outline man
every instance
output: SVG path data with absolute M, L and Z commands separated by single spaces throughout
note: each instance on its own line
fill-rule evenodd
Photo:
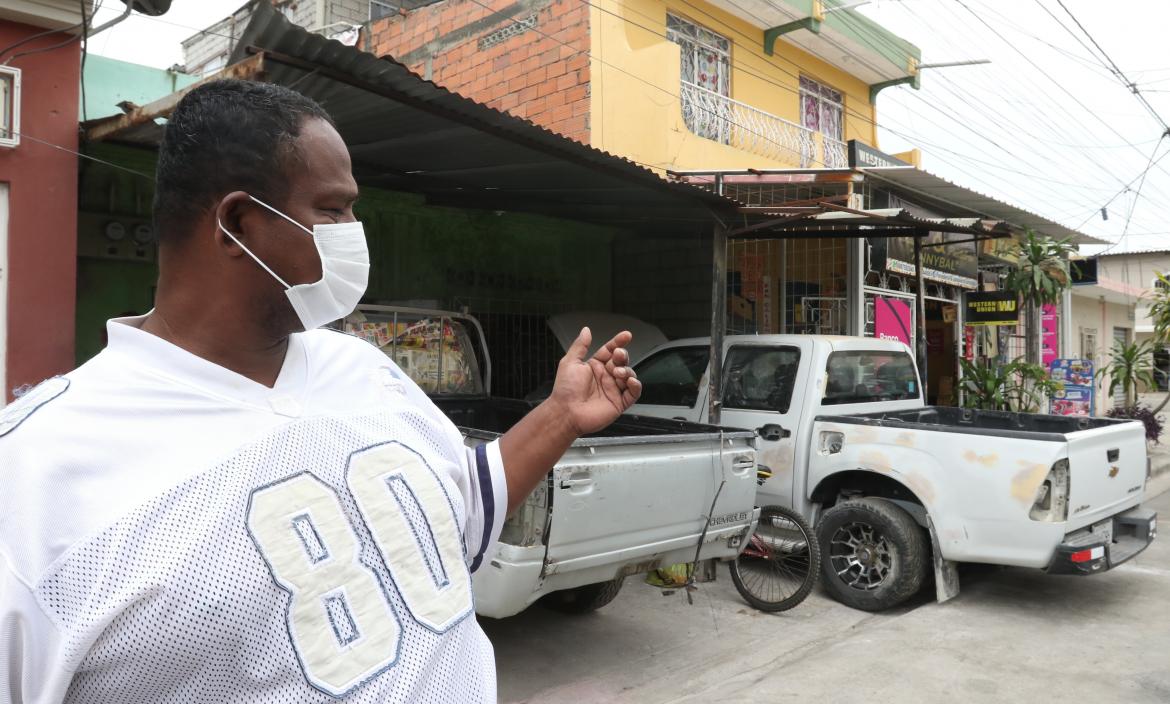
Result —
M 293 91 L 265 84 L 221 80 L 195 89 L 180 102 L 168 125 L 159 156 L 155 208 L 161 269 L 155 310 L 145 316 L 110 321 L 108 348 L 74 373 L 46 381 L 0 414 L 0 702 L 399 702 L 489 702 L 495 699 L 494 653 L 473 615 L 470 575 L 489 556 L 507 511 L 518 506 L 577 436 L 603 428 L 636 401 L 641 387 L 628 366 L 628 332 L 617 336 L 586 361 L 587 328 L 561 363 L 553 395 L 497 442 L 468 452 L 455 428 L 383 354 L 357 338 L 317 327 L 350 313 L 365 289 L 369 261 L 363 233 L 351 210 L 358 195 L 345 145 L 321 107 Z

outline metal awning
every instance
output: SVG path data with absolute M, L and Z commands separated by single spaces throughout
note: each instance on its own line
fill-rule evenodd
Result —
M 1110 244 L 1104 241 L 1063 225 L 1037 214 L 958 185 L 938 176 L 914 167 L 871 167 L 858 169 L 868 178 L 884 182 L 893 187 L 920 195 L 937 203 L 953 206 L 991 218 L 1005 221 L 1021 228 L 1029 228 L 1040 234 L 1057 239 L 1067 239 L 1074 244 Z
M 288 86 L 318 101 L 330 113 L 351 152 L 355 177 L 361 185 L 422 194 L 433 205 L 532 213 L 622 228 L 636 233 L 670 237 L 710 235 L 716 222 L 732 220 L 738 211 L 736 203 L 702 188 L 665 180 L 647 168 L 564 137 L 451 92 L 422 78 L 394 60 L 380 58 L 294 26 L 266 3 L 260 4 L 240 39 L 228 73 Z M 163 131 L 153 120 L 170 115 L 182 91 L 128 114 L 86 124 L 89 139 L 107 139 L 157 148 Z
M 720 181 L 725 187 L 778 186 L 799 186 L 810 191 L 828 194 L 844 192 L 845 184 L 852 183 L 856 189 L 867 177 L 875 184 L 917 196 L 910 200 L 921 200 L 923 205 L 939 211 L 970 215 L 993 221 L 1002 221 L 1016 228 L 1030 228 L 1041 234 L 1058 239 L 1068 239 L 1075 244 L 1105 244 L 1109 243 L 1029 211 L 969 189 L 912 166 L 899 167 L 860 167 L 853 169 L 700 170 L 671 172 L 672 177 L 682 182 L 712 188 Z M 954 223 L 957 218 L 947 218 Z
M 928 218 L 916 216 L 907 210 L 898 208 L 888 209 L 854 210 L 826 202 L 814 207 L 752 209 L 752 217 L 758 219 L 764 215 L 772 215 L 771 219 L 743 225 L 728 232 L 729 237 L 859 237 L 922 237 L 935 232 L 972 235 L 957 241 L 971 242 L 977 240 L 1010 237 L 1012 229 L 1005 221 L 977 218 Z M 956 239 L 949 239 L 946 244 L 957 243 Z

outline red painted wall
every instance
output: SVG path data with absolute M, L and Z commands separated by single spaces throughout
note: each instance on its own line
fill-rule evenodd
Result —
M 79 44 L 74 42 L 64 47 L 14 59 L 9 64 L 22 69 L 21 130 L 25 136 L 16 149 L 0 148 L 0 180 L 9 184 L 7 352 L 6 387 L 2 395 L 10 401 L 13 388 L 71 370 L 74 364 L 78 157 L 32 140 L 30 136 L 76 151 L 78 146 L 78 114 L 80 63 Z M 0 49 L 43 30 L 11 21 L 0 21 Z M 19 47 L 14 53 L 58 44 L 70 36 L 56 33 Z

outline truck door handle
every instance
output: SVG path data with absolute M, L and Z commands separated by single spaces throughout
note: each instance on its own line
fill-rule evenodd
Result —
M 756 433 L 763 439 L 769 441 L 778 441 L 790 437 L 792 432 L 777 424 L 767 424 L 756 429 Z
M 563 489 L 567 489 L 589 485 L 593 481 L 591 472 L 587 470 L 577 470 L 571 472 L 568 477 L 561 477 L 560 486 Z

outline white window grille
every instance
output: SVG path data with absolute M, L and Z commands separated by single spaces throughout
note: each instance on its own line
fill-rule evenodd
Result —
M 684 86 L 693 86 L 725 98 L 730 97 L 730 40 L 714 32 L 675 15 L 667 14 L 667 38 L 680 46 L 681 81 Z M 726 115 L 694 101 L 689 101 L 683 98 L 683 117 L 688 129 L 697 135 L 727 144 L 730 140 L 730 123 Z
M 1151 286 L 1151 288 L 1158 290 L 1170 290 L 1170 282 L 1161 277 L 1166 275 L 1164 274 L 1154 277 Z
M 822 135 L 822 162 L 828 168 L 843 168 L 848 166 L 847 153 L 843 129 L 844 98 L 842 92 L 804 76 L 800 76 L 801 125 Z
M 1080 332 L 1081 342 L 1081 358 L 1096 361 L 1098 351 L 1097 344 L 1097 329 L 1082 327 Z
M 20 141 L 20 111 L 21 69 L 13 67 L 0 66 L 0 147 L 16 147 Z

